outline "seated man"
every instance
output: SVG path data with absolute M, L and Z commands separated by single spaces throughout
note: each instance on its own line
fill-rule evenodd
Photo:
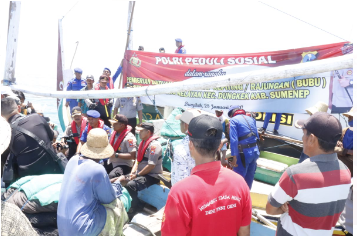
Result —
M 136 158 L 136 140 L 135 136 L 131 132 L 131 127 L 128 123 L 128 119 L 123 115 L 117 114 L 114 118 L 109 120 L 112 123 L 113 131 L 110 138 L 110 143 L 114 149 L 114 154 L 110 158 L 108 164 L 112 164 L 113 170 L 109 174 L 109 178 L 113 178 L 118 177 L 122 175 L 126 175 L 130 174 L 133 166 L 133 162 Z
M 61 170 L 50 154 L 32 137 L 19 130 L 23 129 L 33 134 L 43 141 L 44 146 L 56 153 L 52 145 L 52 140 L 54 136 L 54 133 L 44 118 L 36 114 L 32 114 L 26 117 L 20 115 L 19 110 L 21 105 L 17 105 L 14 99 L 8 98 L 1 99 L 1 114 L 10 124 L 14 129 L 12 130 L 13 140 L 9 147 L 11 152 L 6 163 L 4 173 L 4 182 L 10 183 L 21 177 L 31 175 L 54 174 L 62 173 Z
M 138 207 L 139 202 L 137 192 L 142 190 L 154 184 L 160 183 L 159 182 L 158 174 L 162 174 L 163 170 L 162 165 L 162 151 L 161 144 L 157 140 L 158 136 L 153 135 L 154 131 L 154 125 L 151 123 L 143 122 L 139 128 L 137 125 L 136 129 L 140 131 L 140 137 L 142 141 L 139 146 L 138 151 L 137 160 L 133 167 L 131 171 L 130 177 L 130 181 L 127 183 L 126 187 L 129 193 L 132 198 L 132 207 L 129 212 L 131 214 L 135 213 L 135 211 L 139 209 Z
M 109 204 L 120 211 L 121 215 L 119 219 L 113 221 L 118 223 L 111 224 L 112 230 L 121 232 L 123 224 L 128 219 L 122 203 L 118 199 L 122 193 L 122 188 L 120 184 L 121 178 L 117 179 L 112 185 L 104 168 L 98 163 L 101 159 L 110 157 L 114 152 L 113 148 L 108 142 L 107 133 L 102 129 L 97 128 L 90 131 L 88 135 L 88 140 L 81 149 L 81 156 L 75 155 L 68 163 L 64 174 L 60 192 L 57 214 L 57 219 L 58 231 L 60 236 L 95 236 L 105 234 L 104 231 L 110 223 L 110 219 L 109 215 L 114 215 L 108 210 L 112 210 L 102 204 Z M 116 235 L 122 233 L 114 233 Z
M 105 125 L 103 120 L 99 118 L 100 116 L 99 112 L 95 110 L 90 110 L 88 111 L 87 112 L 88 120 L 88 124 L 85 128 L 80 138 L 80 143 L 79 141 L 76 153 L 78 154 L 80 151 L 83 144 L 87 142 L 87 136 L 92 128 L 101 128 L 107 132 L 108 136 L 108 138 L 111 132 L 111 128 Z
M 62 140 L 61 144 L 64 145 L 66 144 L 65 139 L 65 137 L 68 137 L 73 134 L 78 133 L 80 137 L 73 137 L 71 142 L 67 142 L 67 143 L 69 147 L 67 158 L 70 159 L 76 153 L 77 147 L 79 143 L 79 139 L 80 139 L 84 130 L 87 125 L 87 118 L 82 116 L 82 109 L 77 106 L 73 108 L 72 113 L 73 122 L 67 126 L 64 136 Z

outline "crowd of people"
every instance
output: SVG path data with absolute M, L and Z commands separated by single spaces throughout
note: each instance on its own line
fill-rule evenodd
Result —
M 163 151 L 153 123 L 142 122 L 142 105 L 140 97 L 109 99 L 67 99 L 66 105 L 70 110 L 73 121 L 68 125 L 60 143 L 55 142 L 58 134 L 48 119 L 29 102 L 24 106 L 25 94 L 5 88 L 1 93 L 1 116 L 12 127 L 11 138 L 7 151 L 2 153 L 2 179 L 6 187 L 24 176 L 50 174 L 64 174 L 59 197 L 57 215 L 58 235 L 79 236 L 106 235 L 112 225 L 107 216 L 110 209 L 123 207 L 120 198 L 125 187 L 132 199 L 130 208 L 127 213 L 130 219 L 145 206 L 138 198 L 138 192 L 160 182 L 163 171 Z M 175 118 L 180 121 L 181 131 L 185 136 L 180 144 L 175 147 L 171 165 L 171 185 L 162 220 L 161 232 L 163 236 L 188 235 L 192 236 L 249 235 L 252 216 L 252 200 L 250 194 L 260 152 L 259 145 L 261 139 L 257 127 L 254 113 L 246 112 L 240 105 L 230 106 L 227 119 L 221 110 L 216 110 L 214 114 L 195 109 L 187 109 Z M 340 121 L 327 112 L 327 104 L 319 102 L 305 111 L 311 115 L 308 119 L 295 122 L 295 127 L 303 131 L 303 149 L 299 163 L 286 169 L 270 194 L 266 206 L 267 215 L 280 215 L 276 235 L 313 236 L 331 236 L 338 220 L 348 235 L 353 235 L 352 221 L 353 193 L 352 179 L 353 175 L 353 108 L 344 114 L 350 126 L 343 130 Z M 74 69 L 75 77 L 68 84 L 67 91 L 114 89 L 115 82 L 121 71 L 122 64 L 111 79 L 111 70 L 105 67 L 96 84 L 92 74 L 82 80 L 82 69 Z M 186 54 L 181 39 L 176 39 L 177 47 L 176 53 Z M 267 114 L 264 131 L 271 116 Z M 139 134 L 140 141 L 139 145 L 135 133 Z M 130 82 L 124 87 L 134 87 Z M 114 105 L 113 118 L 111 110 Z

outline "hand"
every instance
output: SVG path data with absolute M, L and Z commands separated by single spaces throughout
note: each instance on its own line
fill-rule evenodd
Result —
M 49 122 L 50 123 L 48 123 L 52 130 L 54 130 L 55 125 L 54 124 Z
M 130 176 L 130 180 L 132 180 L 136 178 L 136 173 L 131 173 Z
M 341 141 L 338 141 L 337 143 L 337 147 L 343 147 L 343 145 Z
M 290 203 L 287 202 L 285 203 L 280 207 L 284 213 L 287 213 L 289 211 L 288 204 Z
M 115 178 L 110 179 L 110 183 L 114 183 L 119 177 L 115 177 Z
M 237 157 L 235 156 L 233 156 L 233 160 L 231 164 L 233 168 L 234 167 L 238 167 L 237 162 Z
M 32 110 L 33 108 L 33 107 L 32 103 L 28 101 L 28 102 L 27 106 L 31 108 Z
M 350 85 L 350 80 L 349 80 L 344 77 L 340 78 L 342 79 L 338 79 L 339 82 L 341 87 L 346 87 Z
M 221 165 L 224 167 L 228 167 L 228 161 L 224 159 L 221 160 Z
M 68 107 L 69 106 L 69 102 L 66 102 L 65 106 Z

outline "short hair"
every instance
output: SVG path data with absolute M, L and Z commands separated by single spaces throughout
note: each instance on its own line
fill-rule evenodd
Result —
M 190 137 L 190 139 L 189 139 L 193 144 L 193 145 L 199 154 L 203 156 L 210 157 L 215 157 L 215 155 L 221 142 L 221 139 L 195 139 Z
M 102 75 L 99 77 L 99 81 L 105 78 L 108 82 L 109 80 L 108 76 L 104 75 Z
M 316 137 L 318 140 L 318 144 L 320 149 L 327 153 L 333 151 L 334 151 L 334 149 L 336 145 L 336 144 L 328 142 L 325 141 L 321 139 L 316 136 Z M 307 136 L 311 135 L 311 132 L 307 130 L 306 129 L 306 134 Z
M 25 96 L 23 92 L 18 90 L 12 90 L 17 97 L 21 100 L 21 99 L 25 100 Z
M 17 105 L 15 99 L 11 98 L 5 98 L 1 99 L 1 115 L 4 116 L 10 115 L 10 114 L 18 111 Z

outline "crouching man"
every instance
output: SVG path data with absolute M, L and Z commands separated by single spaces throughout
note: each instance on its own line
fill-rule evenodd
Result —
M 58 231 L 60 236 L 90 236 L 105 235 L 114 236 L 121 235 L 124 223 L 127 221 L 128 217 L 123 205 L 119 198 L 122 193 L 122 188 L 120 182 L 124 177 L 118 178 L 115 182 L 111 183 L 104 167 L 97 162 L 113 155 L 114 151 L 108 140 L 108 136 L 105 130 L 99 128 L 95 128 L 90 131 L 86 142 L 81 149 L 81 155 L 76 155 L 71 158 L 66 167 L 60 192 L 57 214 L 57 219 Z
M 138 191 L 140 191 L 154 184 L 160 183 L 159 182 L 158 174 L 162 174 L 163 170 L 162 165 L 162 149 L 160 144 L 157 140 L 158 136 L 153 135 L 154 129 L 154 124 L 145 122 L 135 128 L 140 131 L 140 136 L 141 142 L 138 149 L 137 159 L 131 171 L 130 177 L 130 181 L 127 183 L 126 187 L 129 193 L 132 198 L 131 208 L 128 213 L 131 215 L 140 210 L 139 205 L 139 200 L 137 195 Z

